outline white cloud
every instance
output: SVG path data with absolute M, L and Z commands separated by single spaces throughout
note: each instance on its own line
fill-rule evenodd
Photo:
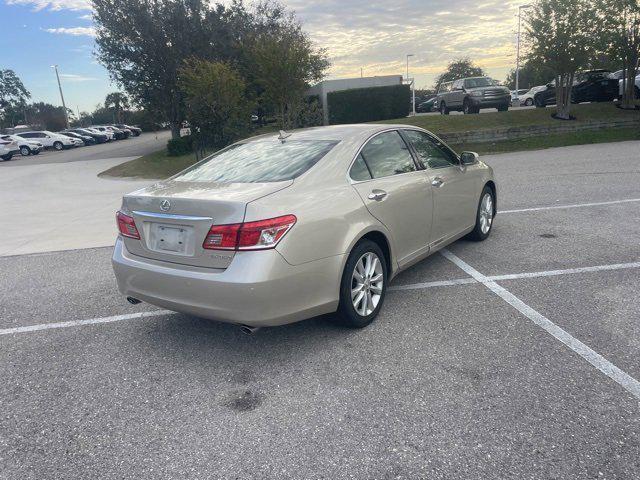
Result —
M 91 5 L 89 0 L 6 0 L 6 3 L 10 5 L 22 5 L 33 6 L 36 11 L 48 9 L 57 11 L 62 10 L 91 10 Z
M 86 20 L 91 21 L 93 20 L 93 18 L 92 14 L 88 14 L 77 17 L 82 20 Z
M 97 78 L 84 76 L 82 75 L 72 74 L 61 73 L 60 78 L 66 81 L 71 82 L 80 82 L 93 81 L 98 80 Z
M 96 35 L 94 27 L 72 27 L 68 28 L 64 27 L 58 28 L 49 28 L 44 31 L 55 34 L 63 34 L 75 36 L 92 36 L 92 37 Z

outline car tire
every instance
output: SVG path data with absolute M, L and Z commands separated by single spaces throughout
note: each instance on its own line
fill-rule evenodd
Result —
M 0 160 L 3 161 L 7 161 L 11 160 L 12 156 L 12 154 L 6 154 L 8 155 L 0 156 Z
M 40 150 L 38 150 L 30 152 L 33 154 L 31 155 L 38 155 L 40 154 Z
M 468 99 L 465 99 L 463 103 L 463 113 L 467 115 L 470 114 L 474 114 L 479 113 L 479 108 L 477 108 L 473 107 Z
M 498 107 L 497 109 L 499 112 L 503 112 L 508 111 L 510 105 L 506 104 Z
M 468 234 L 468 238 L 475 241 L 484 241 L 490 235 L 493 225 L 493 221 L 496 213 L 495 202 L 495 196 L 493 190 L 487 185 L 484 186 L 478 205 L 476 215 L 476 222 L 473 230 Z
M 386 260 L 381 248 L 374 242 L 366 239 L 358 242 L 349 255 L 343 271 L 341 280 L 339 304 L 337 312 L 336 323 L 349 328 L 363 328 L 369 325 L 377 316 L 384 302 L 388 280 L 388 273 Z M 353 296 L 353 292 L 360 287 L 360 291 Z M 358 277 L 363 279 L 360 284 Z
M 534 103 L 537 109 L 538 108 L 545 108 L 546 106 L 544 103 L 544 102 L 540 96 L 535 96 L 534 99 Z
M 64 146 L 62 142 L 58 141 L 57 141 L 55 142 L 54 142 L 53 146 L 55 150 L 60 151 L 64 149 Z
M 444 101 L 442 101 L 440 107 L 440 113 L 443 115 L 449 115 L 450 112 Z
M 526 106 L 532 106 L 533 104 L 533 99 L 529 98 L 527 98 L 524 104 Z
M 29 147 L 25 146 L 21 146 L 23 147 L 20 147 L 20 152 L 22 156 L 28 156 L 32 153 Z

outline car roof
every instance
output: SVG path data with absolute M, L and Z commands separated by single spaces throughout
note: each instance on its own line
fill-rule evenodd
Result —
M 335 140 L 339 141 L 363 136 L 368 137 L 382 131 L 399 128 L 406 128 L 419 129 L 419 127 L 405 124 L 346 124 L 339 125 L 315 127 L 286 131 L 287 136 L 284 140 Z M 249 138 L 240 143 L 246 143 L 251 141 L 255 141 L 271 139 L 277 139 L 281 135 L 278 131 Z

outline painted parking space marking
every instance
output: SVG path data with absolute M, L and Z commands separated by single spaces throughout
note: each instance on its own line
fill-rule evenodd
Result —
M 631 262 L 627 263 L 581 267 L 566 269 L 509 274 L 489 276 L 485 276 L 486 280 L 492 281 L 511 280 L 534 278 L 565 275 L 606 271 L 611 271 L 627 269 L 640 268 L 640 262 Z M 475 278 L 461 278 L 450 280 L 426 282 L 393 286 L 389 287 L 389 291 L 426 289 L 430 288 L 448 286 L 472 284 L 479 283 Z
M 133 320 L 176 313 L 166 310 L 156 310 L 158 311 L 144 312 L 89 319 L 42 324 L 38 324 L 27 326 L 0 329 L 0 335 L 7 335 L 21 333 L 25 333 L 45 330 L 97 324 L 110 323 L 129 320 Z
M 499 210 L 498 213 L 501 214 L 506 214 L 539 211 L 561 209 L 567 209 L 611 205 L 629 203 L 640 202 L 640 197 L 635 199 L 627 199 L 611 201 L 578 204 L 562 205 L 516 209 L 508 210 Z
M 484 285 L 530 320 L 583 358 L 604 374 L 619 384 L 640 401 L 640 382 L 619 368 L 602 356 L 558 326 L 507 290 L 475 269 L 448 250 L 440 250 L 441 254 L 478 282 Z

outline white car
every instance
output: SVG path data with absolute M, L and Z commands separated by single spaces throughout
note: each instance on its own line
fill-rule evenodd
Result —
M 536 93 L 542 90 L 546 89 L 546 86 L 537 86 L 532 88 L 528 91 L 520 96 L 520 101 L 521 105 L 528 106 L 534 106 L 534 98 Z
M 0 161 L 7 161 L 11 159 L 16 154 L 21 153 L 18 145 L 15 141 L 11 140 L 5 140 L 0 137 Z
M 38 155 L 44 147 L 41 143 L 35 141 L 22 138 L 16 135 L 0 135 L 0 140 L 8 141 L 12 141 L 17 143 L 22 156 L 34 155 Z
M 619 94 L 621 98 L 624 94 L 623 75 L 624 71 L 620 70 L 611 74 L 609 78 L 617 79 L 619 82 Z M 640 73 L 635 79 L 635 86 L 636 98 L 640 99 Z
M 16 134 L 17 136 L 39 142 L 46 148 L 53 148 L 59 151 L 65 149 L 72 148 L 78 145 L 71 138 L 55 133 L 48 131 L 32 131 L 28 132 L 21 132 Z
M 94 132 L 98 134 L 102 134 L 107 135 L 109 141 L 115 140 L 115 133 L 111 130 L 107 129 L 106 127 L 100 126 L 93 126 L 95 127 L 86 128 L 89 130 Z

